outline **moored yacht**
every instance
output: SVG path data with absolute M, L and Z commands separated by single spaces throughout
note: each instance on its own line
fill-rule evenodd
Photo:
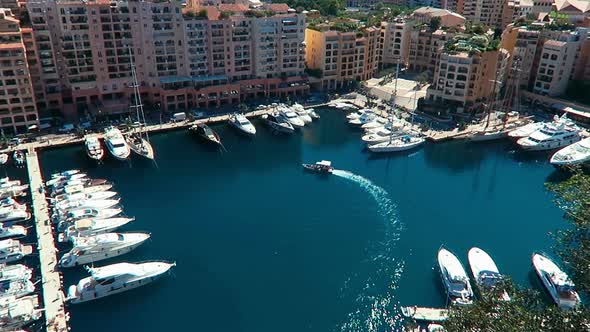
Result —
M 68 226 L 63 233 L 58 236 L 59 241 L 63 242 L 78 237 L 83 237 L 110 232 L 111 232 L 121 227 L 134 220 L 134 218 L 118 217 L 119 218 L 95 219 L 84 219 L 73 222 L 72 225 Z
M 481 289 L 492 289 L 503 277 L 500 273 L 494 261 L 486 252 L 479 248 L 473 246 L 468 253 L 468 260 L 476 285 Z M 504 300 L 510 300 L 509 295 L 504 291 L 501 297 Z
M 99 261 L 122 255 L 133 250 L 150 238 L 150 235 L 146 233 L 105 233 L 84 237 L 74 237 L 71 239 L 74 246 L 70 251 L 62 256 L 59 263 L 63 267 L 71 267 Z
M 116 199 L 96 200 L 94 199 L 86 200 L 66 201 L 60 202 L 55 205 L 55 209 L 59 210 L 64 212 L 69 210 L 86 208 L 91 209 L 103 209 L 110 208 L 120 203 L 120 199 L 118 198 Z
M 16 209 L 12 207 L 3 207 L 5 208 L 0 208 L 0 223 L 9 222 L 13 222 L 11 223 L 29 220 L 31 217 L 31 213 L 25 210 L 20 209 Z
M 544 124 L 542 128 L 534 132 L 529 136 L 518 140 L 517 143 L 522 149 L 530 151 L 540 151 L 557 149 L 577 142 L 581 139 L 580 129 L 578 127 L 568 124 L 562 117 L 557 121 Z
M 194 125 L 189 129 L 190 131 L 198 136 L 208 142 L 214 143 L 218 145 L 221 145 L 221 141 L 219 135 L 212 129 L 207 125 L 203 123 L 204 124 L 200 124 Z
M 361 126 L 367 123 L 369 123 L 373 121 L 378 117 L 375 113 L 371 112 L 363 112 L 359 117 L 351 119 L 348 122 L 349 124 L 357 126 Z
M 0 267 L 0 280 L 4 281 L 5 280 L 18 280 L 23 279 L 30 280 L 32 277 L 32 269 L 22 264 L 14 264 L 10 265 L 5 265 Z
M 0 223 L 0 239 L 13 238 L 18 238 L 26 236 L 28 232 L 27 228 L 23 226 L 19 225 L 9 225 Z
M 395 152 L 404 151 L 416 148 L 424 144 L 425 140 L 424 138 L 416 136 L 409 134 L 406 134 L 395 137 L 391 137 L 390 140 L 384 141 L 380 143 L 373 144 L 368 146 L 368 149 L 372 152 L 378 153 Z
M 518 139 L 530 136 L 533 133 L 538 130 L 542 128 L 544 124 L 543 122 L 532 122 L 516 129 L 512 130 L 508 133 L 508 137 L 515 139 Z
M 152 160 L 155 158 L 153 146 L 151 144 L 148 139 L 147 139 L 139 133 L 133 133 L 126 136 L 126 142 L 129 147 L 133 152 L 142 157 Z
M 550 162 L 552 164 L 555 166 L 571 166 L 580 165 L 586 163 L 590 161 L 590 137 L 589 137 L 567 146 L 559 150 L 551 157 Z
M 294 127 L 296 128 L 300 128 L 304 127 L 305 124 L 303 120 L 299 117 L 297 113 L 296 113 L 292 110 L 287 108 L 283 108 L 280 112 L 279 114 Z
M 247 118 L 244 114 L 236 113 L 229 116 L 228 123 L 232 126 L 237 129 L 242 133 L 247 135 L 252 136 L 256 134 L 256 129 L 252 123 Z
M 270 114 L 266 114 L 261 117 L 267 125 L 275 131 L 278 132 L 289 134 L 293 133 L 295 130 L 293 126 L 287 121 L 282 117 L 277 114 L 272 113 Z
M 85 137 L 85 148 L 87 156 L 92 159 L 95 160 L 99 161 L 103 159 L 105 155 L 105 152 L 100 142 L 99 138 L 95 135 L 89 135 Z
M 361 137 L 362 142 L 367 144 L 370 145 L 378 143 L 385 142 L 390 140 L 392 135 L 396 135 L 389 130 L 383 127 L 377 130 L 373 131 L 372 131 L 366 134 Z
M 99 191 L 101 192 L 87 193 L 79 192 L 71 194 L 61 194 L 49 199 L 53 202 L 57 204 L 65 201 L 70 202 L 82 200 L 96 200 L 109 199 L 117 195 L 117 192 L 113 191 Z
M 54 173 L 50 176 L 53 178 L 64 177 L 70 177 L 81 172 L 80 170 L 76 169 L 71 169 L 65 171 Z
M 494 127 L 488 128 L 473 132 L 468 138 L 468 140 L 473 142 L 488 141 L 501 139 L 506 138 L 511 130 L 501 126 L 497 126 L 499 127 Z
M 360 109 L 359 111 L 349 113 L 346 117 L 348 121 L 349 120 L 357 119 L 365 113 L 374 113 L 373 110 L 369 109 Z
M 123 161 L 128 160 L 131 151 L 123 136 L 121 132 L 118 128 L 112 127 L 106 128 L 104 134 L 105 144 L 111 155 L 118 160 Z
M 100 192 L 108 191 L 112 188 L 112 184 L 104 184 L 100 185 L 88 186 L 82 185 L 78 185 L 68 186 L 51 193 L 54 197 L 58 197 L 63 194 L 69 195 L 77 193 L 90 194 Z
M 10 296 L 0 299 L 0 331 L 12 331 L 23 327 L 36 320 L 41 318 L 43 310 L 38 308 L 39 302 L 37 295 L 31 295 L 20 298 L 14 296 Z
M 32 253 L 33 249 L 31 245 L 23 245 L 20 241 L 13 239 L 8 239 L 0 241 L 0 263 L 8 263 L 12 262 L 17 261 Z
M 26 279 L 12 279 L 0 281 L 0 298 L 10 296 L 14 296 L 18 298 L 31 294 L 35 291 L 35 286 L 30 280 Z
M 368 130 L 375 129 L 384 127 L 389 121 L 388 119 L 378 116 L 371 121 L 367 123 L 361 125 L 361 129 Z
M 83 179 L 87 177 L 87 174 L 83 173 L 78 173 L 70 176 L 63 176 L 53 177 L 45 183 L 48 186 L 57 186 L 62 185 L 70 181 L 79 180 Z
M 456 256 L 446 249 L 441 247 L 438 253 L 438 260 L 442 281 L 448 296 L 453 303 L 460 305 L 467 305 L 473 303 L 473 292 L 465 269 Z
M 557 306 L 561 309 L 572 309 L 580 305 L 580 295 L 576 292 L 574 283 L 570 280 L 569 276 L 552 261 L 549 258 L 537 253 L 532 255 L 532 264 L 541 281 Z
M 139 287 L 150 283 L 169 271 L 176 264 L 164 262 L 148 262 L 139 264 L 127 263 L 119 263 L 97 268 L 88 268 L 91 276 L 81 279 L 77 285 L 73 285 L 68 288 L 68 301 L 75 304 L 97 299 Z
M 56 215 L 52 216 L 53 219 L 59 222 L 57 229 L 61 231 L 65 230 L 70 224 L 76 221 L 84 219 L 106 219 L 117 216 L 123 212 L 121 208 L 108 208 L 104 209 L 76 209 L 68 212 L 63 215 Z

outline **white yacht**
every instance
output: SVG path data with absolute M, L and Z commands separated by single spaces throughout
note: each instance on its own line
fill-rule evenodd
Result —
M 356 110 L 357 108 L 357 107 L 349 103 L 343 102 L 332 102 L 327 105 L 335 108 L 347 111 L 352 110 Z
M 350 119 L 348 122 L 349 124 L 357 126 L 361 126 L 364 124 L 374 121 L 377 117 L 376 113 L 370 112 L 365 112 L 357 118 Z
M 73 239 L 75 237 L 82 237 L 95 235 L 114 231 L 119 228 L 136 219 L 132 218 L 118 217 L 120 218 L 96 219 L 85 219 L 79 220 L 67 227 L 63 233 L 59 235 L 58 239 L 62 242 Z
M 487 141 L 502 139 L 507 137 L 511 129 L 507 128 L 503 128 L 502 126 L 497 126 L 499 127 L 494 127 L 480 130 L 472 133 L 467 139 L 472 142 Z
M 467 305 L 473 303 L 473 293 L 466 271 L 456 256 L 449 251 L 443 248 L 440 248 L 438 254 L 438 262 L 441 274 L 442 281 L 445 287 L 447 294 L 453 303 L 460 305 Z
M 468 260 L 476 285 L 481 289 L 490 289 L 503 278 L 493 260 L 486 252 L 479 248 L 473 246 L 468 253 Z M 510 300 L 509 296 L 505 291 L 501 298 L 504 300 Z
M 35 291 L 35 286 L 31 280 L 25 279 L 12 279 L 0 281 L 0 298 L 10 296 L 14 296 L 18 298 L 31 294 Z
M 107 208 L 105 209 L 78 209 L 67 212 L 65 215 L 56 215 L 52 216 L 53 220 L 57 221 L 58 225 L 57 227 L 58 231 L 63 231 L 74 222 L 79 220 L 86 219 L 106 219 L 116 217 L 124 211 L 120 208 Z
M 357 119 L 365 113 L 374 113 L 373 110 L 369 109 L 361 109 L 356 112 L 352 112 L 346 116 L 347 120 L 350 120 Z
M 0 331 L 12 331 L 21 328 L 42 317 L 43 309 L 38 309 L 39 301 L 37 295 L 31 295 L 20 298 L 14 296 L 10 296 L 0 299 Z
M 31 245 L 22 245 L 19 240 L 12 239 L 8 239 L 0 241 L 0 263 L 8 263 L 12 262 L 17 261 L 32 253 L 33 249 Z
M 69 181 L 78 180 L 82 179 L 87 178 L 87 174 L 83 173 L 79 173 L 69 176 L 62 176 L 54 177 L 44 183 L 48 186 L 58 186 L 62 183 L 68 182 Z
M 0 199 L 0 210 L 4 209 L 5 208 L 10 208 L 18 210 L 27 210 L 27 205 L 25 204 L 21 204 L 13 198 L 11 197 L 5 197 L 7 198 Z
M 5 188 L 0 188 L 0 198 L 13 197 L 26 196 L 28 192 L 29 185 L 25 183 L 25 185 L 7 187 Z
M 522 149 L 530 151 L 540 151 L 557 149 L 572 144 L 581 140 L 580 130 L 578 127 L 569 125 L 560 119 L 559 121 L 544 124 L 542 128 L 534 132 L 529 136 L 518 140 L 517 143 Z
M 50 176 L 52 176 L 52 178 L 62 177 L 66 176 L 65 177 L 73 176 L 72 175 L 80 173 L 80 170 L 76 169 L 70 169 L 72 170 L 68 170 L 60 172 L 54 173 Z
M 120 130 L 114 127 L 110 127 L 105 130 L 104 134 L 105 144 L 112 156 L 121 161 L 124 161 L 128 159 L 131 151 Z
M 231 115 L 230 114 L 228 121 L 230 125 L 237 129 L 242 133 L 252 136 L 256 134 L 256 129 L 252 123 L 243 114 L 236 113 Z
M 6 177 L 2 178 L 0 178 L 0 188 L 4 188 L 9 187 L 21 185 L 21 181 L 19 180 L 11 180 L 10 178 Z
M 361 128 L 365 130 L 377 129 L 378 128 L 384 127 L 389 121 L 388 119 L 378 116 L 371 121 L 367 123 L 361 125 Z
M 99 138 L 95 135 L 89 135 L 85 137 L 85 147 L 86 153 L 88 157 L 94 160 L 99 161 L 103 159 L 105 155 L 105 152 L 100 142 Z
M 315 120 L 320 119 L 320 115 L 316 112 L 315 111 L 313 108 L 308 108 L 310 109 L 306 109 L 306 110 L 311 118 Z
M 31 217 L 31 212 L 30 214 L 27 210 L 17 209 L 16 209 L 12 207 L 3 207 L 5 208 L 0 208 L 0 223 L 11 222 L 19 222 L 29 220 Z
M 65 267 L 71 267 L 95 262 L 119 256 L 129 252 L 133 250 L 142 244 L 150 238 L 150 234 L 144 233 L 106 233 L 83 237 L 74 237 L 71 239 L 74 247 L 60 259 L 60 266 Z
M 18 238 L 26 236 L 28 232 L 27 228 L 23 226 L 19 225 L 9 225 L 0 223 L 0 239 L 13 238 Z
M 100 191 L 102 192 L 88 193 L 79 192 L 71 194 L 61 194 L 49 199 L 56 204 L 63 202 L 70 202 L 82 200 L 99 200 L 108 199 L 112 198 L 118 194 L 117 192 L 113 191 Z
M 62 194 L 66 194 L 66 195 L 78 193 L 89 194 L 106 191 L 108 191 L 112 188 L 113 184 L 104 184 L 102 185 L 98 185 L 87 187 L 83 185 L 78 185 L 70 186 L 63 188 L 64 189 L 51 194 L 55 197 L 54 198 L 59 196 Z
M 393 137 L 389 140 L 379 143 L 373 144 L 368 146 L 368 149 L 372 152 L 379 153 L 404 151 L 419 147 L 425 142 L 425 139 L 420 137 L 408 134 L 404 134 L 404 135 Z
M 580 305 L 580 295 L 576 292 L 574 283 L 569 278 L 567 274 L 562 270 L 550 259 L 540 254 L 536 253 L 532 255 L 532 262 L 534 269 L 552 298 L 559 308 L 564 309 L 572 309 Z
M 93 209 L 103 209 L 110 208 L 120 203 L 120 198 L 115 199 L 95 200 L 94 199 L 86 200 L 68 201 L 64 201 L 60 202 L 55 205 L 55 209 L 60 210 L 60 212 L 63 212 L 75 209 L 80 209 L 84 208 Z
M 284 109 L 280 111 L 280 115 L 294 127 L 297 128 L 301 128 L 305 125 L 304 121 L 300 119 L 298 115 L 293 111 L 287 108 L 284 108 Z
M 544 122 L 533 122 L 528 124 L 513 130 L 512 130 L 508 133 L 508 137 L 515 139 L 518 139 L 530 136 L 531 134 L 540 129 L 544 126 Z
M 282 117 L 277 114 L 266 114 L 261 116 L 262 118 L 268 126 L 277 132 L 289 134 L 293 133 L 295 130 L 291 123 L 287 121 Z
M 388 141 L 390 140 L 392 135 L 396 135 L 393 132 L 383 127 L 379 129 L 374 131 L 371 131 L 361 137 L 362 142 L 367 144 L 370 145 Z
M 550 162 L 555 166 L 569 166 L 580 165 L 586 163 L 590 161 L 590 137 L 581 140 L 577 142 L 565 147 L 559 150 L 551 157 Z
M 22 264 L 16 264 L 12 265 L 4 265 L 0 267 L 0 280 L 4 281 L 5 280 L 18 280 L 22 279 L 31 280 L 32 276 L 32 269 Z
M 0 165 L 4 165 L 8 162 L 9 156 L 9 155 L 5 153 L 1 153 L 3 154 L 0 154 Z
M 68 294 L 67 298 L 70 302 L 75 304 L 97 299 L 129 290 L 148 284 L 157 279 L 171 269 L 176 264 L 163 262 L 147 262 L 138 264 L 128 263 L 119 263 L 97 268 L 87 268 L 92 276 L 81 279 L 77 285 L 73 285 L 68 288 Z
M 150 160 L 154 160 L 155 158 L 154 148 L 153 147 L 147 138 L 147 136 L 143 136 L 141 133 L 135 132 L 137 133 L 128 134 L 125 138 L 127 145 L 133 152 L 142 157 L 146 158 Z

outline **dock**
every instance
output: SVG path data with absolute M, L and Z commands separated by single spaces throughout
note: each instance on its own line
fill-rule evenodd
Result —
M 433 322 L 440 322 L 445 321 L 448 317 L 448 309 L 422 307 L 412 306 L 414 307 L 409 306 L 407 307 L 402 307 L 402 314 L 406 317 L 415 319 L 416 321 Z
M 26 156 L 26 160 L 31 194 L 33 211 L 38 243 L 38 252 L 40 263 L 43 299 L 46 323 L 46 331 L 51 332 L 64 332 L 69 330 L 67 322 L 68 318 L 65 311 L 65 298 L 62 287 L 61 277 L 58 269 L 57 251 L 53 234 L 45 192 L 44 190 L 40 190 L 44 185 L 37 153 L 33 148 L 29 148 Z

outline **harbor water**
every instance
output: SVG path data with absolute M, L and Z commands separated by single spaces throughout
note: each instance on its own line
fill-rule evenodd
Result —
M 454 251 L 466 266 L 468 249 L 475 245 L 487 251 L 495 260 L 501 271 L 523 286 L 540 287 L 531 270 L 530 256 L 534 250 L 549 250 L 552 242 L 548 233 L 565 225 L 560 211 L 543 185 L 557 176 L 546 155 L 521 154 L 509 141 L 478 144 L 459 142 L 427 144 L 423 149 L 386 156 L 373 156 L 362 149 L 361 132 L 347 125 L 343 113 L 323 110 L 322 117 L 293 136 L 276 136 L 256 120 L 258 132 L 255 138 L 244 137 L 225 125 L 214 126 L 223 140 L 226 151 L 221 152 L 183 131 L 155 135 L 151 138 L 156 152 L 157 164 L 135 158 L 126 164 L 108 158 L 101 166 L 87 160 L 81 145 L 42 152 L 41 163 L 45 177 L 55 171 L 80 167 L 92 177 L 110 179 L 121 196 L 126 214 L 137 218 L 121 230 L 151 232 L 152 239 L 129 254 L 96 265 L 125 261 L 167 260 L 178 262 L 171 275 L 144 287 L 96 301 L 70 306 L 72 331 L 202 331 L 213 332 L 390 331 L 400 325 L 399 305 L 444 306 L 446 301 L 436 266 L 436 252 L 442 244 Z M 304 172 L 300 163 L 331 159 L 336 169 L 333 176 L 322 176 Z M 83 268 L 65 270 L 65 287 L 88 275 Z

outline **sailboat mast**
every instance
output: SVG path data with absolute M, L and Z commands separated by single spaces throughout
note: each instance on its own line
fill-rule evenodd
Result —
M 134 57 L 131 46 L 129 44 L 128 48 L 130 59 L 130 63 L 132 78 L 132 82 L 134 91 L 134 95 L 135 105 L 133 106 L 136 110 L 137 119 L 141 123 L 141 127 L 145 127 L 145 116 L 143 111 L 143 107 L 140 94 L 138 81 L 137 80 L 136 72 L 134 63 L 133 58 Z M 140 135 L 145 131 L 145 136 L 147 141 L 149 142 L 149 138 L 147 130 L 144 128 L 141 129 Z
M 486 123 L 484 130 L 488 128 L 490 121 L 493 104 L 495 102 L 496 96 L 496 86 L 498 82 L 498 70 L 496 70 L 494 80 L 492 80 L 492 91 L 489 104 L 488 107 L 488 111 Z

